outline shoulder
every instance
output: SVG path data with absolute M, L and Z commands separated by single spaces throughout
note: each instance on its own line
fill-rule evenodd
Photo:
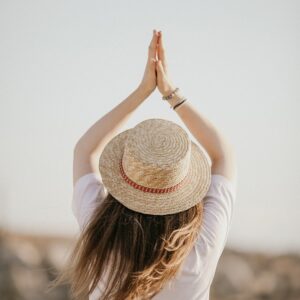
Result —
M 237 194 L 237 176 L 230 180 L 226 177 L 220 174 L 212 174 L 211 183 L 208 191 L 203 200 L 203 217 L 202 224 L 197 242 L 196 244 L 202 252 L 203 255 L 209 255 L 210 253 L 214 253 L 220 255 L 225 245 L 232 219 L 233 212 Z
M 104 185 L 103 185 L 101 177 L 97 174 L 92 172 L 84 175 L 77 179 L 74 186 L 73 190 L 72 205 L 72 210 L 74 215 L 78 222 L 81 229 L 85 223 L 92 212 L 95 208 L 107 195 L 107 191 Z
M 225 201 L 229 199 L 228 198 L 223 196 L 229 196 L 234 199 L 236 198 L 237 188 L 237 174 L 233 177 L 229 178 L 228 177 L 223 175 L 224 174 L 212 174 L 210 187 L 206 195 L 206 198 L 203 199 L 203 201 L 207 201 L 207 197 L 214 196 L 221 196 Z

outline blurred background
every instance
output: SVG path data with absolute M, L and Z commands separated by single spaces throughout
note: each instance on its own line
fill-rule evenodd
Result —
M 300 299 L 300 195 L 299 191 L 300 165 L 299 119 L 300 99 L 300 2 L 295 0 L 211 1 L 70 1 L 40 1 L 0 0 L 0 131 L 1 135 L 0 204 L 0 300 L 68 299 L 67 287 L 61 287 L 46 295 L 44 291 L 46 285 L 53 277 L 53 271 L 61 269 L 68 253 L 79 234 L 78 225 L 71 210 L 73 149 L 77 141 L 90 126 L 124 99 L 135 89 L 142 78 L 153 28 L 163 31 L 171 79 L 191 102 L 223 132 L 235 147 L 238 163 L 238 181 L 237 200 L 226 248 L 220 259 L 211 290 L 211 299 Z M 172 120 L 186 129 L 185 125 L 161 98 L 157 89 L 137 110 L 124 129 L 131 128 L 144 119 L 156 117 Z

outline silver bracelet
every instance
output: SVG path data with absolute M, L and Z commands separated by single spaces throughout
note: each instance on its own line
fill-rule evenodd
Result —
M 162 100 L 169 100 L 174 97 L 174 96 L 179 89 L 180 88 L 176 87 L 175 90 L 172 91 L 169 95 L 165 96 L 162 97 Z

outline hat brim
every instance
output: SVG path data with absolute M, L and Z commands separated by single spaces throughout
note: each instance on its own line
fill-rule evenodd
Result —
M 155 193 L 145 192 L 135 188 L 128 184 L 123 178 L 120 172 L 119 163 L 123 154 L 125 142 L 129 133 L 131 128 L 120 133 L 110 140 L 101 153 L 99 160 L 99 169 L 103 184 L 109 193 L 121 203 L 128 208 L 135 211 L 146 214 L 159 215 L 171 214 L 186 210 L 200 202 L 205 196 L 209 188 L 211 181 L 211 168 L 208 160 L 202 149 L 191 140 L 191 160 L 189 170 L 187 176 L 188 184 L 183 185 L 180 189 L 167 193 Z

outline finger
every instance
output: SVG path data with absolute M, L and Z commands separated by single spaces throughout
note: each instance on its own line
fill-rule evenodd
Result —
M 151 68 L 155 69 L 156 65 L 156 59 L 152 58 L 150 60 L 150 68 Z
M 157 60 L 156 67 L 157 71 L 164 75 L 165 75 L 165 73 L 163 65 L 161 60 Z
M 167 65 L 165 49 L 163 36 L 161 31 L 159 31 L 158 46 L 157 52 L 158 54 L 158 59 L 161 60 L 162 64 L 166 71 L 167 69 Z
M 148 48 L 148 61 L 151 61 L 151 59 L 156 59 L 156 50 L 157 46 L 158 34 L 156 30 L 154 28 L 152 38 Z
M 156 59 L 156 50 L 158 37 L 158 33 L 154 28 L 152 38 L 150 43 L 148 47 L 148 56 L 149 62 L 152 58 Z

